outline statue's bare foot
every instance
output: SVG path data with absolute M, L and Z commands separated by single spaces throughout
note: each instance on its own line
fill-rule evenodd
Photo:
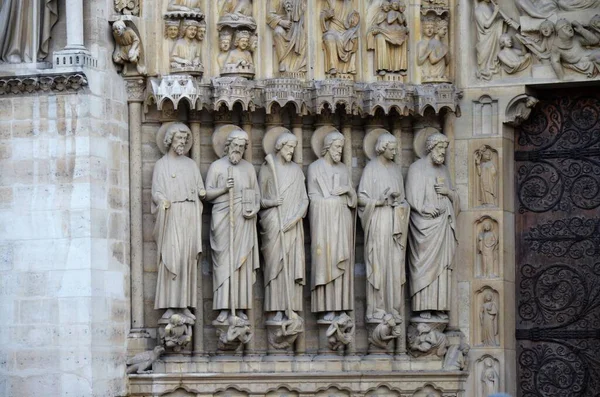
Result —
M 229 311 L 227 310 L 221 310 L 221 311 L 216 320 L 218 322 L 224 323 L 227 319 L 229 314 Z
M 426 319 L 431 319 L 432 315 L 430 311 L 423 311 L 419 313 L 420 317 Z
M 286 70 L 285 66 L 281 65 L 279 68 L 279 72 L 286 72 Z
M 196 320 L 196 316 L 187 308 L 184 308 L 182 314 L 189 318 L 193 320 Z
M 329 70 L 329 74 L 332 75 L 336 75 L 338 72 L 336 68 L 332 68 Z
M 248 318 L 248 317 L 245 312 L 241 311 L 240 310 L 237 314 L 242 320 L 246 320 L 247 322 Z
M 381 70 L 377 73 L 381 76 L 382 76 L 386 75 L 386 71 L 385 70 Z
M 281 311 L 277 311 L 275 315 L 272 317 L 271 321 L 277 322 L 281 322 L 283 319 L 283 312 Z
M 442 311 L 438 312 L 437 311 L 437 316 L 442 320 L 448 320 L 449 318 L 448 314 L 444 312 L 440 312 Z
M 333 321 L 335 317 L 335 312 L 332 311 L 327 313 L 323 316 L 323 320 L 326 321 Z

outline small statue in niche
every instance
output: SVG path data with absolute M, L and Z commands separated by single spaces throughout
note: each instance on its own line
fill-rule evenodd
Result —
M 388 346 L 390 341 L 394 339 L 399 338 L 402 334 L 402 323 L 401 319 L 397 322 L 391 314 L 386 314 L 381 322 L 374 329 L 372 334 L 369 338 L 369 342 L 375 346 L 382 349 L 386 349 Z
M 404 16 L 405 6 L 404 2 L 396 0 L 390 2 L 386 1 L 380 5 L 381 8 L 373 20 L 372 24 L 367 33 L 367 49 L 375 51 L 375 69 L 378 74 L 382 76 L 389 72 L 397 72 L 403 75 L 406 74 L 408 62 L 407 55 L 407 40 L 409 32 L 405 15 Z
M 219 45 L 220 53 L 217 57 L 217 62 L 221 70 L 224 67 L 226 62 L 229 55 L 229 52 L 231 48 L 231 42 L 233 37 L 233 33 L 227 29 L 223 29 L 219 34 Z
M 493 395 L 499 391 L 499 377 L 498 373 L 494 367 L 494 360 L 490 357 L 486 357 L 483 362 L 483 369 L 481 373 L 481 396 L 488 396 Z
M 479 179 L 478 200 L 481 205 L 488 206 L 497 206 L 497 188 L 497 171 L 493 156 L 493 150 L 489 145 L 485 145 L 476 151 L 475 156 L 475 165 Z
M 325 73 L 334 77 L 339 73 L 346 74 L 356 74 L 356 53 L 358 49 L 358 31 L 360 19 L 360 15 L 353 7 L 352 0 L 326 0 L 324 8 L 321 12 L 320 17 L 320 23 L 323 34 L 322 38 L 325 55 Z
M 192 326 L 194 322 L 194 319 L 180 314 L 175 313 L 170 317 L 168 322 L 164 329 L 164 333 L 161 337 L 162 342 L 166 348 L 170 348 L 175 352 L 179 352 L 187 346 L 192 341 Z
M 172 71 L 199 72 L 203 72 L 203 66 L 201 60 L 201 44 L 197 37 L 199 29 L 202 25 L 201 23 L 195 20 L 184 20 L 182 24 L 183 36 L 174 45 L 170 58 Z
M 533 38 L 524 34 L 517 33 L 515 37 L 520 41 L 534 54 L 541 60 L 549 60 L 551 55 L 551 50 L 555 36 L 555 30 L 554 23 L 549 20 L 544 20 L 540 25 L 540 39 Z
M 240 30 L 235 33 L 234 44 L 234 48 L 230 51 L 225 64 L 226 67 L 246 69 L 253 68 L 254 66 L 252 56 L 252 54 L 249 49 L 251 35 L 249 31 L 245 30 Z
M 504 23 L 499 14 L 500 10 L 499 6 L 490 0 L 480 0 L 474 10 L 474 16 L 476 24 L 476 38 L 477 78 L 485 80 L 490 80 L 493 75 L 499 72 L 498 68 L 499 64 L 497 56 L 499 49 L 499 41 L 500 37 L 503 33 L 503 25 Z
M 131 28 L 126 26 L 124 21 L 118 20 L 112 24 L 113 35 L 115 42 L 115 48 L 113 54 L 113 62 L 120 65 L 123 65 L 123 70 L 124 74 L 127 74 L 127 65 L 131 64 L 135 65 L 138 74 L 143 75 L 147 72 L 142 61 L 142 56 L 141 41 L 137 33 Z
M 447 81 L 447 73 L 446 75 L 447 65 L 450 60 L 449 48 L 444 42 L 448 27 L 448 20 L 441 18 L 434 20 L 428 17 L 423 23 L 423 34 L 428 38 L 420 40 L 417 46 L 417 62 L 420 67 L 421 65 L 422 82 L 442 82 Z
M 477 240 L 477 249 L 480 256 L 480 266 L 479 275 L 484 278 L 491 278 L 498 277 L 498 249 L 499 243 L 498 238 L 493 229 L 493 225 L 491 219 L 485 219 L 482 225 L 482 230 L 479 234 Z
M 267 17 L 267 23 L 273 30 L 273 37 L 275 50 L 279 64 L 279 72 L 302 73 L 306 72 L 306 59 L 307 37 L 305 25 L 306 0 L 272 0 L 271 4 Z
M 340 351 L 353 340 L 355 325 L 351 317 L 344 313 L 336 317 L 331 323 L 326 333 L 331 350 Z
M 513 38 L 508 34 L 502 34 L 499 40 L 500 50 L 497 56 L 504 71 L 509 74 L 513 74 L 524 70 L 531 65 L 532 58 L 530 54 L 522 50 L 513 47 Z
M 127 360 L 126 364 L 127 366 L 126 373 L 129 374 L 138 373 L 136 374 L 152 373 L 152 366 L 155 361 L 159 359 L 161 355 L 165 352 L 165 348 L 161 345 L 158 345 L 152 350 L 142 352 L 137 354 L 133 357 Z
M 168 12 L 172 12 L 176 11 L 192 13 L 200 13 L 201 11 L 199 7 L 201 0 L 170 0 L 167 9 Z
M 169 46 L 169 53 L 170 55 L 176 42 L 179 37 L 180 29 L 180 20 L 165 20 L 165 26 L 164 37 L 168 40 Z
M 480 319 L 481 333 L 481 343 L 486 346 L 499 346 L 498 333 L 498 309 L 493 296 L 492 292 L 488 291 L 484 295 L 484 301 L 481 307 L 479 318 Z
M 600 42 L 600 38 L 582 26 L 579 22 L 575 21 L 571 23 L 565 19 L 559 19 L 556 23 L 556 32 L 557 36 L 553 42 L 551 52 L 551 65 L 556 74 L 559 79 L 564 79 L 564 67 L 586 75 L 588 77 L 595 77 L 598 73 L 600 69 L 600 49 L 589 50 L 584 47 L 597 46 Z M 574 36 L 576 31 L 579 36 Z

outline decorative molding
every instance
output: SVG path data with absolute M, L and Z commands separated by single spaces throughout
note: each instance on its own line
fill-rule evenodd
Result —
M 135 15 L 135 16 L 139 15 L 140 7 L 140 0 L 114 0 L 115 11 L 120 14 L 127 15 Z
M 127 96 L 129 102 L 144 102 L 145 84 L 146 86 L 145 78 L 141 77 L 125 77 Z
M 82 73 L 70 73 L 66 74 L 57 74 L 39 75 L 12 77 L 0 77 L 0 96 L 5 95 L 23 95 L 52 92 L 57 93 L 77 91 L 88 85 L 87 77 Z

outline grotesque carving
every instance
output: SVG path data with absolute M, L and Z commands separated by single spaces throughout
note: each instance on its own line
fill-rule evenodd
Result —
M 176 314 L 171 315 L 164 329 L 159 328 L 159 332 L 161 337 L 161 341 L 166 348 L 178 353 L 183 349 L 187 347 L 192 340 L 192 326 L 195 320 L 185 315 L 174 313 Z
M 470 346 L 462 340 L 456 344 L 451 344 L 448 349 L 444 358 L 443 369 L 448 370 L 467 370 L 468 364 L 468 354 L 470 350 Z
M 157 244 L 158 277 L 155 300 L 155 309 L 169 309 L 162 318 L 167 321 L 174 313 L 180 312 L 189 318 L 196 319 L 188 308 L 195 308 L 197 300 L 197 268 L 198 258 L 202 251 L 201 237 L 202 215 L 202 204 L 200 200 L 206 194 L 200 172 L 195 162 L 186 156 L 192 145 L 192 135 L 188 127 L 181 123 L 163 125 L 157 136 L 157 145 L 165 155 L 155 164 L 152 182 L 152 212 L 157 215 L 153 234 Z
M 446 324 L 421 322 L 409 325 L 407 334 L 409 351 L 414 357 L 431 356 L 435 356 L 441 359 L 443 358 L 447 351 L 448 343 L 447 337 L 442 332 Z
M 371 25 L 367 33 L 367 49 L 375 51 L 375 69 L 378 74 L 382 76 L 389 72 L 397 72 L 404 75 L 406 74 L 408 61 L 407 56 L 407 47 L 408 31 L 406 18 L 404 12 L 406 7 L 403 1 L 397 0 L 390 2 L 386 0 L 381 4 L 380 9 L 372 20 Z
M 556 74 L 559 79 L 564 79 L 564 72 L 563 67 L 567 68 L 586 75 L 588 77 L 595 77 L 598 73 L 600 69 L 600 49 L 588 49 L 589 46 L 597 46 L 600 42 L 600 38 L 576 21 L 571 23 L 565 19 L 559 19 L 556 23 L 556 31 L 557 37 L 554 39 L 551 50 L 551 65 Z
M 273 35 L 275 51 L 279 62 L 279 71 L 281 76 L 286 76 L 295 77 L 297 73 L 306 73 L 306 60 L 307 38 L 305 27 L 306 0 L 271 0 L 270 7 L 267 16 L 267 22 L 273 30 Z
M 218 348 L 221 350 L 234 350 L 238 349 L 243 345 L 249 343 L 253 336 L 251 327 L 247 319 L 233 315 L 230 315 L 224 324 L 217 324 Z
M 530 66 L 532 59 L 531 54 L 525 52 L 525 51 L 513 47 L 513 38 L 508 34 L 502 34 L 499 39 L 500 50 L 497 56 L 504 71 L 509 74 L 513 74 L 524 70 Z
M 297 138 L 287 130 L 279 127 L 270 131 L 265 137 L 265 150 L 269 152 L 259 174 L 259 181 L 261 192 L 261 202 L 260 223 L 262 231 L 262 241 L 261 248 L 265 261 L 264 271 L 265 283 L 264 311 L 273 314 L 269 321 L 281 325 L 278 330 L 281 334 L 281 338 L 297 334 L 302 331 L 302 320 L 297 313 L 303 311 L 302 292 L 305 281 L 304 233 L 302 220 L 308 208 L 308 198 L 304 182 L 304 176 L 300 167 L 292 161 L 293 154 L 298 142 Z M 284 319 L 284 312 L 288 317 Z M 283 327 L 284 322 L 289 323 Z
M 128 74 L 127 64 L 131 64 L 136 65 L 137 73 L 142 75 L 146 73 L 145 67 L 142 58 L 142 51 L 141 42 L 139 36 L 131 27 L 127 27 L 123 21 L 117 20 L 112 24 L 113 35 L 115 42 L 115 48 L 113 54 L 113 62 L 124 67 L 123 72 L 124 74 Z
M 34 1 L 22 1 L 0 2 L 0 62 L 15 63 L 36 62 L 41 61 L 48 55 L 52 28 L 58 20 L 58 0 Z
M 426 139 L 425 148 L 419 148 L 421 158 L 409 167 L 406 185 L 407 200 L 411 207 L 409 236 L 408 240 L 409 250 L 408 258 L 412 306 L 413 311 L 420 312 L 421 317 L 430 318 L 433 310 L 441 320 L 448 318 L 446 313 L 450 307 L 452 263 L 457 244 L 456 231 L 456 217 L 460 209 L 458 194 L 453 188 L 448 170 L 444 163 L 449 139 L 439 132 L 430 132 L 423 130 L 418 141 L 422 141 L 426 134 L 430 134 Z
M 320 15 L 320 23 L 323 34 L 323 42 L 325 66 L 325 73 L 335 78 L 338 73 L 345 74 L 356 74 L 356 53 L 358 49 L 358 32 L 360 17 L 358 11 L 354 10 L 352 4 L 352 0 L 326 0 Z
M 241 158 L 248 144 L 248 135 L 237 126 L 225 125 L 216 130 L 213 136 L 213 144 L 216 153 L 224 157 L 211 164 L 208 172 L 206 198 L 213 203 L 212 212 L 210 238 L 212 253 L 213 277 L 213 309 L 221 311 L 214 323 L 225 324 L 229 320 L 229 326 L 237 326 L 242 323 L 235 317 L 247 322 L 248 318 L 244 310 L 252 308 L 255 273 L 259 266 L 259 257 L 256 227 L 256 215 L 260 208 L 260 196 L 256 174 L 252 164 Z
M 127 360 L 126 364 L 127 368 L 126 373 L 129 374 L 137 373 L 138 374 L 148 373 L 152 372 L 152 364 L 165 352 L 165 348 L 161 345 L 157 345 L 153 350 L 142 352 Z
M 351 317 L 344 313 L 342 313 L 333 319 L 326 333 L 331 350 L 336 351 L 340 351 L 347 345 L 353 341 L 355 325 Z
M 385 314 L 381 322 L 376 326 L 369 338 L 369 342 L 373 345 L 379 348 L 384 349 L 388 347 L 390 341 L 399 337 L 402 335 L 402 322 L 401 320 L 397 322 L 391 314 Z
M 498 237 L 491 219 L 486 217 L 481 224 L 481 230 L 477 236 L 478 267 L 477 276 L 484 278 L 491 278 L 498 277 L 498 252 L 499 242 Z
M 450 61 L 449 48 L 444 42 L 448 27 L 447 19 L 439 18 L 435 20 L 431 18 L 426 18 L 423 23 L 423 33 L 426 38 L 421 40 L 417 45 L 417 63 L 421 68 L 422 82 L 443 82 L 448 80 L 447 75 L 447 65 Z
M 312 274 L 312 312 L 325 313 L 323 320 L 330 323 L 339 312 L 351 311 L 354 307 L 353 278 L 354 274 L 354 231 L 352 209 L 356 207 L 357 197 L 351 185 L 347 167 L 341 162 L 344 139 L 343 135 L 333 128 L 321 127 L 323 129 L 315 131 L 313 138 L 315 153 L 322 157 L 308 167 L 308 192 L 310 200 L 310 211 Z M 325 131 L 330 131 L 324 138 Z
M 474 10 L 474 14 L 476 25 L 477 40 L 476 45 L 477 67 L 477 77 L 484 80 L 490 80 L 493 74 L 498 73 L 498 60 L 497 55 L 499 51 L 500 37 L 503 32 L 503 21 L 500 17 L 499 13 L 500 9 L 498 5 L 489 0 L 480 0 Z
M 391 314 L 397 323 L 402 322 L 405 276 L 405 269 L 404 265 L 410 208 L 405 198 L 404 185 L 400 165 L 393 161 L 397 155 L 397 142 L 394 136 L 381 128 L 371 131 L 365 141 L 365 150 L 371 159 L 364 169 L 358 191 L 359 215 L 363 226 L 365 243 L 365 257 L 367 284 L 367 305 L 366 316 L 367 322 L 380 323 L 386 314 Z
M 200 22 L 190 19 L 182 21 L 183 37 L 177 40 L 171 52 L 170 59 L 172 72 L 184 72 L 192 74 L 203 72 L 203 67 L 201 59 L 201 40 L 203 40 L 206 28 L 204 21 Z
M 475 152 L 475 166 L 478 177 L 478 184 L 477 195 L 479 204 L 486 206 L 498 206 L 498 192 L 497 169 L 495 162 L 494 154 L 495 150 L 488 145 L 484 145 Z
M 485 292 L 479 315 L 481 335 L 481 343 L 486 346 L 499 346 L 498 331 L 498 308 L 494 300 L 494 294 L 489 290 Z

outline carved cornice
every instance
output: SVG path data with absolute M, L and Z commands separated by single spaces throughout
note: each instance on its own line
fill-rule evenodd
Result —
M 22 76 L 10 76 L 0 77 L 0 96 L 5 95 L 22 95 L 53 92 L 54 93 L 70 92 L 77 91 L 88 85 L 87 77 L 82 73 L 66 73 L 64 74 Z
M 411 114 L 423 115 L 427 108 L 431 108 L 436 114 L 445 109 L 460 114 L 459 103 L 462 93 L 452 84 L 448 83 L 417 85 L 408 85 L 397 82 L 356 83 L 349 80 L 333 79 L 311 82 L 303 82 L 297 79 L 285 78 L 262 80 L 249 80 L 239 77 L 221 77 L 212 79 L 211 83 L 203 83 L 197 78 L 186 75 L 171 75 L 159 78 L 150 78 L 146 87 L 145 102 L 146 108 L 154 102 L 160 111 L 166 102 L 171 102 L 176 110 L 182 101 L 188 102 L 190 110 L 217 110 L 223 108 L 232 110 L 237 102 L 244 111 L 253 111 L 258 108 L 265 108 L 268 115 L 275 108 L 282 108 L 292 103 L 297 115 L 320 114 L 326 109 L 335 110 L 338 105 L 342 106 L 346 114 L 365 116 L 375 114 L 379 108 L 387 115 L 393 110 L 404 116 Z

